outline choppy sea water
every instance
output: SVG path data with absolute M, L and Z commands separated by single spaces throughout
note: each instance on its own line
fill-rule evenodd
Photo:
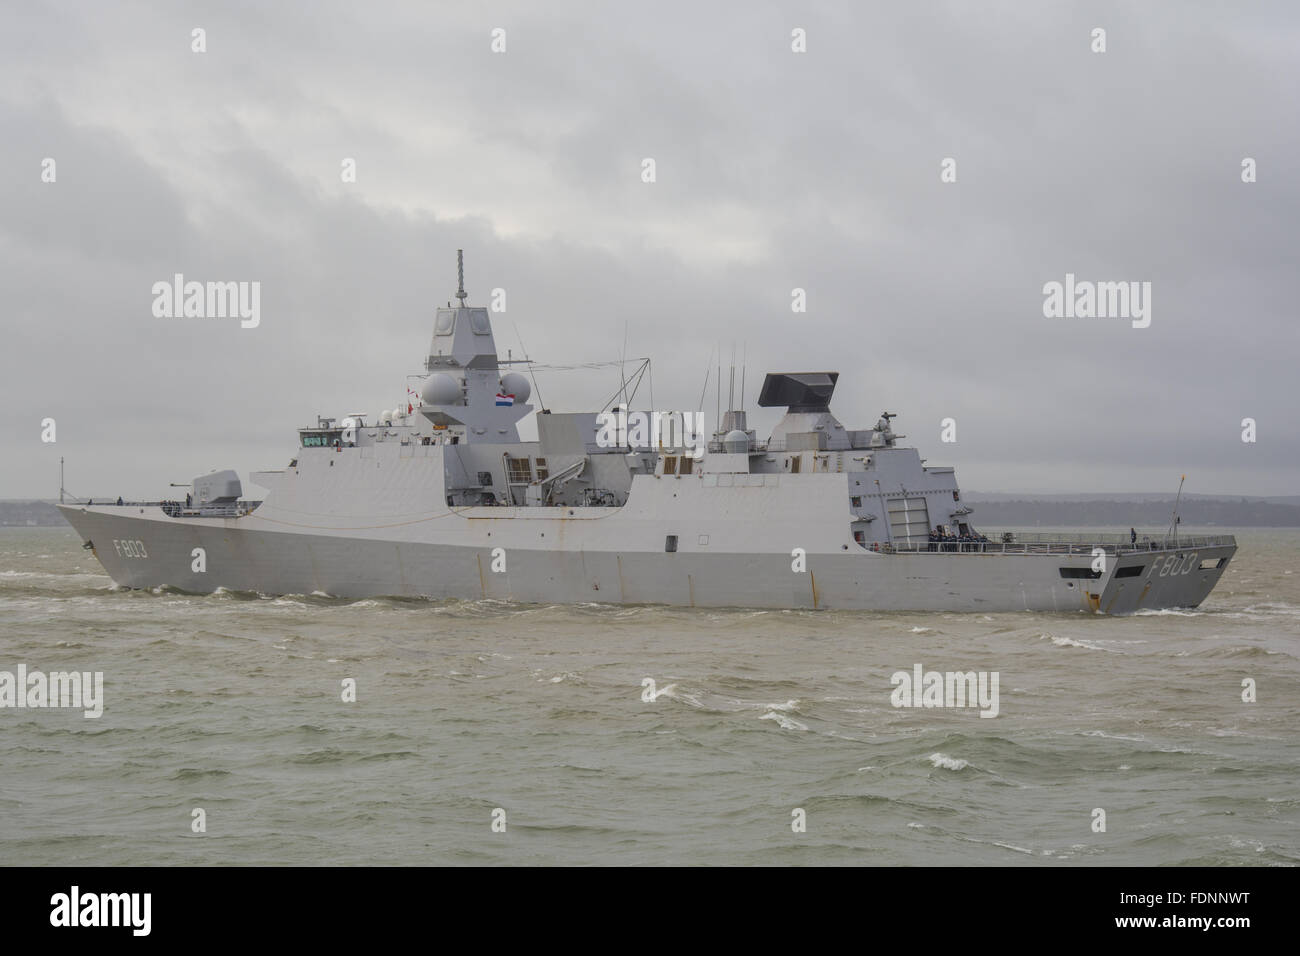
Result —
M 202 596 L 117 590 L 70 529 L 0 529 L 0 669 L 103 671 L 103 717 L 56 709 L 0 709 L 0 861 L 9 865 L 346 864 L 717 864 L 1296 865 L 1300 855 L 1300 531 L 1246 529 L 1224 580 L 1201 609 L 1113 618 L 1088 615 L 796 612 L 279 597 L 229 593 Z M 982 719 L 976 709 L 902 709 L 891 706 L 891 674 L 924 670 L 999 672 L 999 715 Z M 343 680 L 356 680 L 356 703 L 343 702 Z M 1258 701 L 1242 702 L 1244 679 L 1255 681 Z M 203 808 L 207 832 L 192 832 L 195 808 Z M 794 832 L 795 809 L 802 809 L 807 830 Z M 1096 809 L 1105 810 L 1105 832 L 1095 832 Z

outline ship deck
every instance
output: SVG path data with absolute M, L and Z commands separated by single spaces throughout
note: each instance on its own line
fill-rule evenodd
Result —
M 1234 535 L 1140 536 L 1134 543 L 1129 534 L 1113 533 L 1058 533 L 986 532 L 987 541 L 896 542 L 880 545 L 880 552 L 886 553 L 1026 554 L 1079 555 L 1093 556 L 1097 548 L 1109 555 L 1119 555 L 1237 546 Z

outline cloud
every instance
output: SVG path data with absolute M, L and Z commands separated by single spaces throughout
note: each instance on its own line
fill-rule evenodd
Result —
M 210 467 L 278 467 L 294 452 L 295 428 L 316 416 L 392 407 L 424 359 L 434 306 L 455 291 L 454 249 L 465 248 L 472 301 L 506 287 L 510 310 L 497 324 L 497 344 L 555 364 L 615 358 L 651 354 L 657 407 L 696 407 L 706 367 L 744 353 L 750 404 L 765 370 L 840 370 L 835 411 L 849 426 L 868 426 L 884 408 L 932 463 L 954 464 L 967 487 L 1015 491 L 1164 491 L 1185 471 L 1193 490 L 1275 495 L 1292 491 L 1300 450 L 1294 427 L 1296 337 L 1292 304 L 1298 216 L 1296 14 L 1284 5 L 1221 14 L 1143 5 L 975 8 L 963 4 L 877 9 L 725 4 L 602 10 L 575 3 L 430 11 L 420 4 L 327 4 L 303 13 L 258 4 L 147 8 L 17 7 L 0 14 L 0 277 L 5 293 L 3 497 L 52 494 L 59 454 L 69 456 L 69 485 L 85 494 L 155 494 Z M 262 282 L 263 324 L 153 318 L 150 287 L 180 271 L 188 278 Z M 1153 324 L 1137 331 L 1124 319 L 1044 319 L 1041 286 L 1069 272 L 1083 279 L 1152 281 Z M 594 408 L 617 387 L 617 374 L 538 373 L 542 394 L 554 409 Z M 59 419 L 58 445 L 39 443 L 43 417 Z M 957 418 L 958 443 L 939 444 L 939 421 Z M 1259 443 L 1240 443 L 1240 420 L 1259 420 Z M 790 53 L 792 27 L 808 30 L 808 53 Z M 1090 53 L 1089 32 L 1107 27 L 1108 52 Z M 957 159 L 957 183 L 938 181 L 942 158 Z M 41 158 L 57 159 L 58 182 L 40 182 Z M 790 312 L 792 288 L 807 289 L 809 312 Z M 1240 182 L 1244 156 L 1258 160 L 1259 182 Z M 208 53 L 189 51 L 194 26 L 207 29 Z M 507 29 L 507 53 L 490 52 L 491 28 Z M 642 158 L 656 159 L 658 182 L 640 181 Z M 357 183 L 338 177 L 346 157 L 357 160 Z

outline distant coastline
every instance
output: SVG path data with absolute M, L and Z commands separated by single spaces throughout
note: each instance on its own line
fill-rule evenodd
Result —
M 1084 496 L 1011 495 L 973 492 L 962 494 L 973 510 L 971 519 L 977 527 L 986 528 L 1040 526 L 1058 528 L 1066 527 L 1163 528 L 1169 525 L 1175 505 L 1173 496 L 1140 495 Z M 1182 525 L 1199 527 L 1300 527 L 1300 504 L 1290 503 L 1285 499 L 1215 496 L 1184 496 L 1177 506 Z
M 0 527 L 45 526 L 68 525 L 52 502 L 36 500 L 0 500 Z

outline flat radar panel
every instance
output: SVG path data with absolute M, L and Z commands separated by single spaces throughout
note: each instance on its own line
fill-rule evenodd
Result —
M 815 373 L 768 373 L 765 377 L 757 404 L 762 407 L 788 407 L 792 411 L 827 411 L 838 377 L 839 372 L 819 372 Z

